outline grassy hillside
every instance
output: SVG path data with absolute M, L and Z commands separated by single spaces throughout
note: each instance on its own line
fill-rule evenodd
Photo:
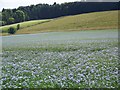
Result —
M 33 25 L 33 23 L 29 24 L 29 26 L 24 23 L 21 23 L 21 27 L 22 25 L 26 28 L 20 29 L 22 30 L 17 31 L 17 34 L 21 34 L 34 33 L 42 32 L 55 31 L 72 31 L 87 30 L 91 30 L 106 29 L 116 29 L 118 26 L 118 11 L 103 11 L 105 12 L 100 12 L 88 13 L 84 14 L 74 15 L 63 17 L 57 18 L 52 20 L 48 22 L 42 23 L 41 23 L 41 19 L 38 23 L 38 21 L 34 24 L 38 24 L 37 25 Z M 28 27 L 25 27 L 26 25 Z M 43 22 L 45 20 L 42 21 Z M 25 24 L 25 26 L 23 25 Z
M 2 33 L 6 33 L 9 27 L 13 27 L 16 28 L 19 23 L 20 25 L 20 29 L 22 29 L 36 25 L 50 21 L 52 19 L 47 19 L 45 20 L 36 20 L 23 22 L 10 25 L 8 25 L 0 27 L 0 31 L 1 30 L 4 32 Z
M 31 27 L 25 28 L 17 32 L 18 33 L 33 33 L 40 32 L 55 31 L 67 31 L 80 30 L 84 30 L 89 29 L 87 30 L 94 29 L 113 29 L 117 28 L 118 24 L 117 26 L 118 22 L 117 23 L 118 19 L 118 11 L 107 11 L 103 12 L 99 12 L 91 13 L 76 15 L 63 17 L 52 20 L 52 21 L 41 24 L 36 25 Z

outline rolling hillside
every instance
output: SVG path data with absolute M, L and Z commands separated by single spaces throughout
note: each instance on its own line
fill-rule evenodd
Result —
M 23 34 L 36 33 L 41 32 L 56 31 L 54 32 L 59 31 L 72 31 L 87 30 L 92 30 L 107 29 L 117 29 L 118 25 L 118 11 L 106 11 L 102 12 L 98 12 L 90 13 L 75 15 L 63 17 L 57 18 L 52 20 L 48 22 L 41 23 L 36 25 L 32 25 L 28 27 L 26 27 L 17 31 L 17 34 Z
M 41 24 L 40 24 L 30 27 L 19 30 L 17 33 L 33 33 L 40 32 L 55 31 L 69 31 L 80 30 L 84 30 L 88 29 L 86 30 L 97 29 L 116 29 L 118 25 L 118 11 L 108 11 L 104 12 L 99 12 L 91 13 L 76 15 L 72 16 L 68 16 L 55 19 L 49 22 L 48 22 Z
M 37 20 L 27 21 L 19 23 L 13 24 L 0 27 L 0 31 L 2 28 L 3 33 L 6 33 L 9 27 L 13 27 L 16 28 L 18 24 L 20 24 L 20 29 L 26 28 L 29 27 L 43 23 L 48 22 L 53 19 L 47 19 L 45 20 Z

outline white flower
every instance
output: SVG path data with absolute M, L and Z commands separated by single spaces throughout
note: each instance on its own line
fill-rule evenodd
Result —
M 80 83 L 80 82 L 79 78 L 77 81 L 76 79 L 76 83 Z
M 86 66 L 86 69 L 90 68 L 88 67 L 90 66 Z
M 66 79 L 65 75 L 62 79 L 62 80 L 66 80 Z

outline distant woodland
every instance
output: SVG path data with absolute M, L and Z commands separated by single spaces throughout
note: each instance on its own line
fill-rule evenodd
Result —
M 1 20 L 0 22 L 2 22 L 2 26 L 3 25 L 7 25 L 15 23 L 17 23 L 25 21 L 33 20 L 48 19 L 60 17 L 64 16 L 80 14 L 84 13 L 95 12 L 104 11 L 115 10 L 119 10 L 119 2 L 72 2 L 68 3 L 58 4 L 56 2 L 52 5 L 46 4 L 41 4 L 26 6 L 20 6 L 19 8 L 13 9 L 5 9 L 3 8 L 2 12 L 0 14 L 1 18 L 2 16 L 2 21 Z

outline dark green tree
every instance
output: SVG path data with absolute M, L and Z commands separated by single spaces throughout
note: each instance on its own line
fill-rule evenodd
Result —
M 2 12 L 0 12 L 0 21 L 2 21 Z
M 19 10 L 18 9 L 15 13 L 14 17 L 16 21 L 17 22 L 21 22 L 25 21 L 25 13 L 23 11 Z
M 32 20 L 47 19 L 60 17 L 62 16 L 73 15 L 85 13 L 94 12 L 104 11 L 113 10 L 118 10 L 119 3 L 117 2 L 100 2 L 102 3 L 96 2 L 72 2 L 59 4 L 58 5 L 55 1 L 54 4 L 51 5 L 47 4 L 41 4 L 26 6 L 22 6 L 18 8 L 14 9 L 3 9 L 2 12 L 2 21 L 6 22 L 3 24 L 5 25 L 10 24 L 12 23 L 8 21 L 12 21 L 8 19 L 12 17 L 16 20 L 15 21 L 14 23 L 18 23 L 20 22 Z
M 2 26 L 6 25 L 7 24 L 6 21 L 2 21 Z
M 2 13 L 0 11 L 0 26 L 2 26 Z
M 16 33 L 16 29 L 14 27 L 10 27 L 8 30 L 8 33 L 11 34 L 15 34 Z
M 5 21 L 7 25 L 8 24 L 12 24 L 10 23 L 9 22 L 9 17 L 10 19 L 13 15 L 13 13 L 11 9 L 4 9 L 3 11 L 5 12 L 2 12 L 2 21 Z
M 20 24 L 17 24 L 17 30 L 21 29 L 20 28 Z

